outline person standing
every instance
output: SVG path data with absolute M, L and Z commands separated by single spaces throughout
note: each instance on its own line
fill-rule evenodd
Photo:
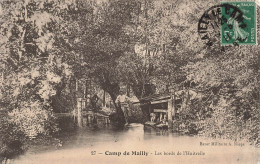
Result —
M 115 101 L 119 108 L 121 108 L 123 112 L 125 118 L 126 124 L 127 126 L 129 123 L 129 119 L 128 121 L 129 114 L 128 116 L 129 104 L 128 106 L 129 101 L 129 97 L 124 94 L 124 93 L 121 89 L 118 96 L 116 99 L 116 101 Z

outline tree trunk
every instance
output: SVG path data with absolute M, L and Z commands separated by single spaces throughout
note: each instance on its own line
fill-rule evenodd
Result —
M 111 98 L 116 109 L 116 113 L 112 115 L 110 119 L 111 119 L 111 123 L 119 127 L 120 127 L 124 126 L 125 122 L 124 114 L 121 108 L 115 101 L 119 93 L 120 88 L 118 83 L 111 83 L 107 76 L 106 75 L 105 80 L 100 78 L 101 84 L 101 88 L 110 95 Z M 104 81 L 101 81 L 102 80 Z
M 106 91 L 104 89 L 103 96 L 103 107 L 106 107 Z

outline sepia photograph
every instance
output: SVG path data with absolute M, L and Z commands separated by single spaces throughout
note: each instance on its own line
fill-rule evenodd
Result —
M 132 164 L 260 164 L 260 47 L 258 43 L 260 15 L 260 0 L 58 0 L 0 0 L 0 164 Z

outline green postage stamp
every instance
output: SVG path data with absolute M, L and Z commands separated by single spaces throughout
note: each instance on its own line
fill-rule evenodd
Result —
M 221 2 L 221 44 L 224 45 L 236 44 L 239 45 L 255 45 L 257 44 L 257 40 L 256 33 L 257 35 L 256 26 L 256 6 L 255 2 L 251 1 L 240 1 L 232 2 L 234 1 L 230 2 Z

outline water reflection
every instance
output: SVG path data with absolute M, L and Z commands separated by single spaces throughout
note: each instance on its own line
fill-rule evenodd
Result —
M 62 146 L 56 150 L 50 149 L 47 151 L 35 153 L 28 153 L 13 162 L 16 163 L 64 163 L 98 163 L 111 163 L 117 163 L 116 161 L 120 160 L 120 163 L 124 162 L 129 163 L 138 163 L 151 162 L 156 163 L 181 162 L 183 163 L 191 161 L 198 163 L 208 163 L 209 161 L 217 161 L 214 163 L 220 163 L 223 159 L 229 163 L 233 163 L 239 161 L 242 163 L 253 163 L 256 161 L 251 161 L 258 157 L 259 151 L 252 147 L 248 146 L 241 147 L 227 146 L 200 146 L 200 142 L 212 142 L 211 140 L 207 140 L 197 137 L 186 136 L 170 133 L 167 131 L 145 128 L 142 124 L 131 124 L 124 129 L 117 129 L 111 126 L 97 125 L 89 125 L 82 128 L 77 128 L 74 124 L 72 119 L 68 122 L 69 118 L 59 121 L 62 132 L 57 137 L 62 141 Z M 202 152 L 206 154 L 202 156 L 184 155 L 177 155 L 177 152 L 187 152 L 185 151 L 196 152 Z M 108 151 L 112 154 L 115 152 L 121 152 L 121 155 L 109 155 Z M 129 152 L 129 155 L 123 155 L 125 152 Z M 221 140 L 217 142 L 231 142 Z

